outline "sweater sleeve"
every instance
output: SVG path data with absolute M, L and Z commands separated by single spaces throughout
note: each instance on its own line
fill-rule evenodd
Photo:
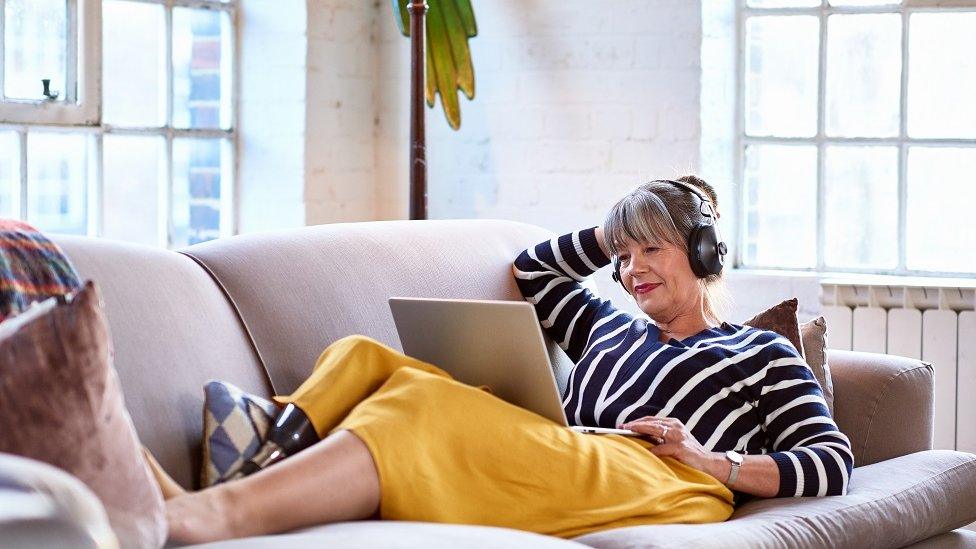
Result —
M 854 460 L 849 440 L 838 428 L 830 415 L 821 389 L 812 372 L 795 350 L 785 339 L 781 338 L 768 346 L 769 354 L 758 403 L 758 408 L 772 451 L 769 455 L 776 461 L 780 475 L 780 485 L 777 497 L 846 495 Z
M 543 329 L 567 354 L 574 362 L 578 362 L 583 355 L 590 333 L 599 319 L 611 315 L 616 311 L 609 301 L 602 300 L 581 284 L 586 277 L 610 263 L 610 259 L 603 253 L 595 236 L 596 226 L 562 235 L 522 251 L 514 261 L 513 268 L 516 284 L 527 302 L 533 304 Z

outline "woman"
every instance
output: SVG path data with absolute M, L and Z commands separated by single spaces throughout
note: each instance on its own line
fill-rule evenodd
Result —
M 732 490 L 761 497 L 844 494 L 853 462 L 848 442 L 831 420 L 818 384 L 789 341 L 773 333 L 719 321 L 711 293 L 720 277 L 722 250 L 715 239 L 703 238 L 715 217 L 713 190 L 696 177 L 677 182 L 654 182 L 640 186 L 613 206 L 603 227 L 572 232 L 523 251 L 512 266 L 524 298 L 535 305 L 543 326 L 576 363 L 563 401 L 568 418 L 577 424 L 628 428 L 650 439 L 579 434 L 451 378 L 447 373 L 359 335 L 342 339 L 324 350 L 310 378 L 293 394 L 278 400 L 302 408 L 323 440 L 283 462 L 248 477 L 166 501 L 171 541 L 199 542 L 279 532 L 310 525 L 371 517 L 506 526 L 569 538 L 598 530 L 641 524 L 724 521 L 732 512 Z M 593 295 L 579 283 L 613 258 L 618 279 L 652 321 L 630 315 Z

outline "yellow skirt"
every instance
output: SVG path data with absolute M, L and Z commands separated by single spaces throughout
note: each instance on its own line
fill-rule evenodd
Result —
M 381 490 L 380 517 L 385 519 L 499 526 L 569 538 L 604 529 L 647 524 L 718 522 L 732 514 L 732 493 L 715 478 L 672 459 L 656 457 L 647 450 L 649 442 L 617 435 L 581 435 L 538 415 L 505 402 L 484 389 L 463 384 L 435 366 L 416 360 L 365 336 L 350 336 L 333 343 L 320 355 L 312 375 L 292 395 L 275 398 L 280 403 L 293 402 L 307 414 L 321 437 L 340 430 L 350 430 L 367 445 L 377 466 Z

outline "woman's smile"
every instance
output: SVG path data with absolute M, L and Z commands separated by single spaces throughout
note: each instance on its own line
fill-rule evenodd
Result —
M 635 293 L 641 294 L 648 293 L 652 291 L 662 284 L 660 283 L 642 283 L 635 286 L 634 289 Z

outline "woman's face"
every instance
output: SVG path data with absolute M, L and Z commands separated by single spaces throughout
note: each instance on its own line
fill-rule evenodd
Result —
M 691 269 L 688 257 L 685 251 L 669 243 L 648 244 L 629 241 L 619 251 L 621 281 L 634 298 L 642 311 L 656 321 L 670 322 L 680 315 L 700 314 L 702 293 L 697 277 Z

